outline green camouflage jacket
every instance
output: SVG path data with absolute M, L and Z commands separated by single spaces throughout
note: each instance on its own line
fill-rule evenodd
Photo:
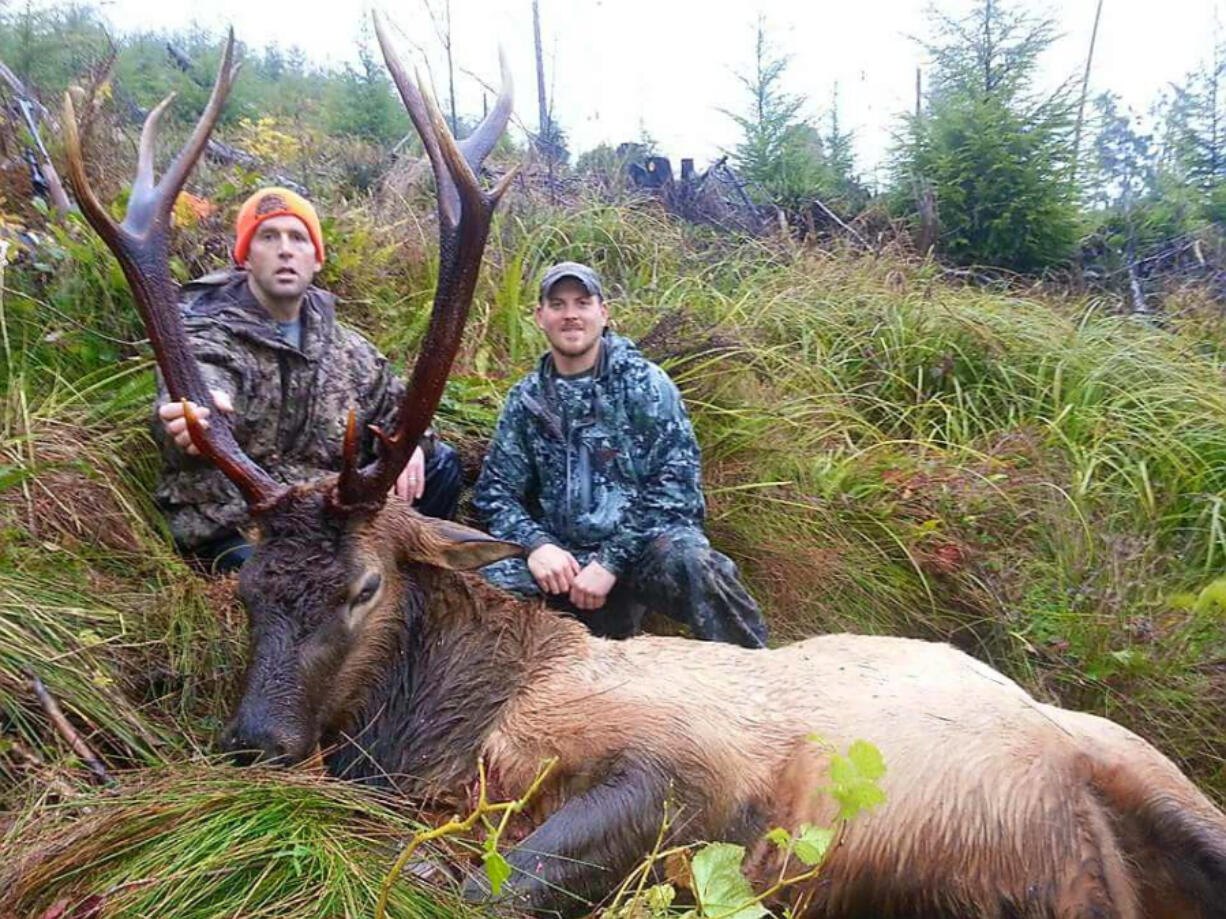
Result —
M 234 405 L 234 432 L 239 446 L 277 480 L 290 484 L 316 478 L 339 470 L 345 425 L 350 407 L 357 408 L 360 422 L 391 425 L 404 385 L 389 368 L 386 359 L 361 335 L 336 321 L 334 296 L 314 286 L 307 289 L 301 312 L 303 330 L 301 351 L 281 339 L 275 322 L 248 290 L 245 272 L 229 271 L 208 276 L 185 286 L 180 306 L 186 330 L 207 385 L 230 394 Z M 248 522 L 246 503 L 234 485 L 207 461 L 180 451 L 157 418 L 156 405 L 152 429 L 162 451 L 163 471 L 155 496 L 168 518 L 174 539 L 187 551 L 226 535 Z M 168 399 L 160 373 L 158 406 Z M 367 461 L 373 447 L 367 436 Z
M 549 541 L 596 560 L 619 576 L 655 536 L 674 526 L 701 526 L 704 513 L 698 447 L 679 392 L 663 370 L 643 357 L 629 340 L 606 331 L 596 368 L 585 381 L 559 378 L 550 355 L 544 355 L 537 368 L 510 390 L 476 488 L 473 504 L 493 536 L 522 544 L 529 551 Z

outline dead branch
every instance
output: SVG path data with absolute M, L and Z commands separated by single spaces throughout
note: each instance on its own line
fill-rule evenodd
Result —
M 36 109 L 39 119 L 48 117 L 48 110 L 29 94 L 21 81 L 7 65 L 0 61 L 0 79 L 6 83 L 15 96 L 29 100 L 31 105 Z
M 95 776 L 106 785 L 115 784 L 101 759 L 97 756 L 68 720 L 57 702 L 50 694 L 32 668 L 26 667 L 25 671 L 32 689 L 54 727 Z
M 20 114 L 39 153 L 38 172 L 45 184 L 47 197 L 54 208 L 63 213 L 71 212 L 73 208 L 61 181 L 41 138 L 38 128 L 39 121 L 49 118 L 49 113 L 26 88 L 17 76 L 7 66 L 0 62 L 0 77 L 8 86 L 14 97 L 14 107 Z
M 872 248 L 869 244 L 859 232 L 845 222 L 819 198 L 813 198 L 814 204 L 827 216 L 858 241 L 866 249 Z

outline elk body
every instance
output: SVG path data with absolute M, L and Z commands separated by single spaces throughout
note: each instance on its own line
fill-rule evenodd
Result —
M 238 718 L 254 711 L 286 733 L 266 754 L 323 746 L 329 771 L 344 778 L 393 784 L 411 794 L 462 810 L 482 758 L 497 795 L 514 797 L 526 789 L 547 759 L 556 758 L 532 813 L 535 830 L 510 853 L 509 900 L 536 911 L 579 915 L 608 895 L 655 842 L 667 804 L 676 812 L 671 841 L 724 840 L 745 844 L 752 878 L 767 887 L 784 866 L 762 835 L 774 826 L 831 825 L 836 806 L 818 790 L 829 782 L 827 753 L 809 739 L 815 733 L 838 750 L 863 737 L 880 747 L 887 765 L 884 806 L 852 822 L 816 881 L 789 892 L 806 916 L 1141 919 L 1145 917 L 1226 917 L 1226 817 L 1163 756 L 1140 738 L 1108 720 L 1039 703 L 1001 674 L 945 644 L 894 638 L 831 634 L 765 652 L 659 636 L 609 642 L 537 602 L 513 598 L 463 570 L 515 550 L 465 528 L 423 518 L 399 502 L 385 506 L 352 543 L 338 542 L 336 559 L 353 571 L 399 571 L 383 602 L 355 620 L 340 615 L 286 655 L 286 637 L 260 625 L 280 621 L 288 598 L 249 594 L 267 575 L 243 569 L 243 589 L 253 620 L 252 677 Z M 277 694 L 265 671 L 298 665 L 299 696 Z M 338 660 L 310 671 L 325 649 L 338 649 Z M 474 875 L 464 892 L 482 899 L 486 888 Z
M 276 481 L 244 456 L 222 420 L 207 430 L 188 415 L 197 448 L 224 469 L 248 499 L 260 535 L 254 553 L 240 573 L 240 591 L 251 621 L 251 650 L 245 692 L 222 740 L 236 754 L 293 763 L 323 746 L 329 771 L 351 778 L 392 783 L 413 794 L 450 803 L 465 797 L 482 757 L 499 792 L 518 795 L 550 756 L 558 761 L 535 803 L 535 829 L 511 853 L 510 900 L 538 912 L 582 913 L 606 896 L 656 839 L 667 802 L 681 811 L 670 830 L 674 841 L 729 840 L 749 846 L 748 868 L 758 881 L 779 876 L 778 854 L 760 838 L 765 829 L 831 823 L 826 754 L 808 739 L 814 732 L 838 749 L 861 737 L 879 746 L 887 764 L 885 805 L 852 823 L 815 881 L 792 893 L 799 912 L 812 917 L 1196 919 L 1226 918 L 1226 817 L 1165 758 L 1141 739 L 1106 720 L 1040 704 L 1002 675 L 945 645 L 891 638 L 828 635 L 767 652 L 653 636 L 616 643 L 592 637 L 580 623 L 498 591 L 468 571 L 520 551 L 472 529 L 422 517 L 386 493 L 432 415 L 459 341 L 493 208 L 507 184 L 484 194 L 473 173 L 507 123 L 509 90 L 474 135 L 457 147 L 429 101 L 406 78 L 375 21 L 385 58 L 433 163 L 438 188 L 442 262 L 433 318 L 393 435 L 377 432 L 383 448 L 375 465 L 357 469 L 359 432 L 349 425 L 345 468 L 337 477 L 290 487 Z M 117 227 L 90 192 L 70 105 L 66 104 L 70 177 L 85 216 L 116 253 L 132 286 L 172 396 L 200 403 L 207 397 L 180 327 L 166 260 L 170 207 L 215 121 L 233 76 L 231 38 L 209 106 L 184 150 L 156 185 L 151 174 L 155 109 L 142 137 L 140 163 L 125 222 Z M 487 896 L 476 875 L 464 885 L 467 896 Z

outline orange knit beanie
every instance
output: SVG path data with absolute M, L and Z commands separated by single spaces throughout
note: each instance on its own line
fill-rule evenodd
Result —
M 314 207 L 304 198 L 288 189 L 277 187 L 267 187 L 259 190 L 249 197 L 240 208 L 236 221 L 236 240 L 233 252 L 235 262 L 240 265 L 247 259 L 250 242 L 258 226 L 265 220 L 280 216 L 294 216 L 301 220 L 307 229 L 319 262 L 324 262 L 324 247 L 320 223 Z

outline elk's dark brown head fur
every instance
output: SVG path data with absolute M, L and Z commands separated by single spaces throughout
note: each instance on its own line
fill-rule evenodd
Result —
M 352 715 L 376 688 L 407 639 L 420 603 L 420 592 L 412 574 L 419 565 L 465 571 L 518 553 L 520 548 L 454 523 L 421 516 L 398 500 L 371 511 L 340 511 L 333 505 L 335 479 L 296 489 L 258 518 L 259 536 L 253 555 L 240 571 L 239 591 L 250 620 L 250 653 L 245 690 L 237 711 L 223 733 L 221 744 L 241 761 L 263 758 L 294 763 L 311 754 L 322 735 L 334 736 L 347 730 Z
M 116 255 L 132 290 L 171 397 L 184 402 L 189 431 L 200 454 L 221 468 L 247 499 L 258 533 L 254 552 L 240 574 L 240 591 L 252 627 L 245 693 L 221 740 L 243 762 L 257 757 L 292 763 L 310 754 L 324 731 L 334 731 L 375 682 L 406 632 L 414 598 L 420 596 L 410 573 L 415 564 L 465 570 L 517 553 L 519 548 L 457 525 L 420 516 L 387 494 L 431 421 L 461 339 L 493 213 L 513 177 L 513 171 L 486 193 L 475 174 L 505 129 L 511 110 L 510 72 L 502 59 L 503 92 L 487 117 L 463 143 L 453 140 L 434 102 L 404 72 L 376 14 L 374 27 L 390 72 L 432 164 L 438 192 L 440 267 L 432 314 L 392 432 L 371 428 L 380 446 L 375 462 L 359 467 L 359 433 L 351 413 L 344 446 L 344 466 L 337 477 L 288 487 L 277 481 L 241 451 L 224 416 L 205 427 L 191 410 L 191 403 L 208 404 L 210 397 L 187 343 L 167 262 L 170 216 L 177 195 L 208 140 L 236 74 L 233 32 L 228 37 L 212 96 L 191 137 L 160 181 L 154 182 L 153 158 L 157 121 L 169 98 L 150 113 L 141 136 L 137 174 L 124 222 L 117 226 L 90 188 L 70 97 L 65 97 L 65 129 L 69 177 L 85 217 Z

